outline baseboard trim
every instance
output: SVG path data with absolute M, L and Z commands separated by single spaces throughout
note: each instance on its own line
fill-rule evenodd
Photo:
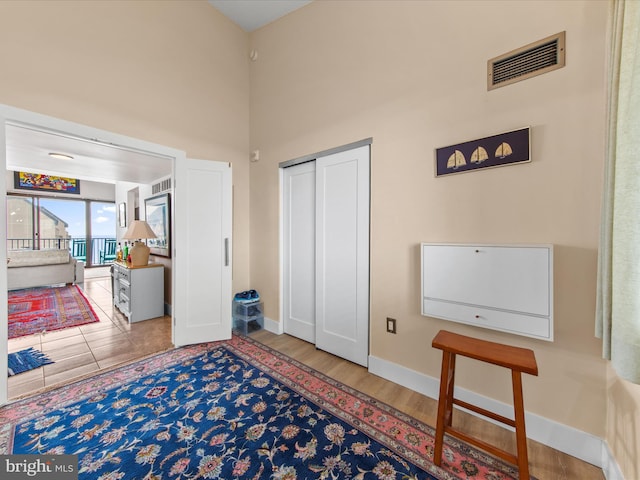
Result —
M 603 440 L 602 451 L 602 468 L 604 475 L 607 480 L 625 480 L 623 475 L 617 462 L 611 451 L 607 442 Z
M 620 472 L 614 458 L 603 440 L 596 436 L 532 413 L 525 413 L 527 436 L 536 441 L 573 456 L 596 466 L 604 469 L 605 460 L 608 467 L 612 472 L 613 476 L 606 476 L 608 480 L 622 480 L 623 476 L 616 476 L 615 471 Z M 439 379 L 421 373 L 377 357 L 369 355 L 369 372 L 399 384 L 434 399 L 438 399 L 439 391 Z M 508 417 L 513 417 L 513 407 L 509 405 L 456 386 L 455 391 L 456 398 Z
M 264 317 L 264 329 L 272 333 L 279 335 L 283 333 L 283 331 L 282 322 L 276 321 L 271 319 L 267 317 Z

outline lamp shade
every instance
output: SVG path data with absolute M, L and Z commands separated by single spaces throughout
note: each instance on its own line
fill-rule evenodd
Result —
M 150 253 L 150 248 L 138 240 L 152 238 L 156 238 L 155 234 L 146 222 L 141 220 L 134 220 L 129 226 L 125 234 L 122 238 L 130 240 L 137 240 L 134 244 L 129 253 L 130 258 L 131 256 L 131 266 L 147 266 Z
M 135 220 L 131 222 L 126 232 L 122 238 L 125 239 L 135 240 L 142 239 L 156 238 L 155 234 L 146 221 L 140 220 Z

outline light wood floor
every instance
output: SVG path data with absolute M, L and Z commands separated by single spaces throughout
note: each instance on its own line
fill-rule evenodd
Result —
M 386 403 L 430 425 L 435 426 L 437 410 L 437 401 L 369 373 L 365 368 L 316 349 L 314 345 L 286 335 L 278 335 L 262 330 L 251 334 L 252 338 L 301 362 L 347 385 Z M 541 480 L 601 480 L 605 478 L 601 469 L 582 461 L 528 439 L 528 451 L 531 474 Z M 456 410 L 454 414 L 454 425 L 462 430 L 497 446 L 515 453 L 515 441 L 514 434 L 500 427 L 468 414 Z
M 91 274 L 85 278 L 84 289 L 101 321 L 96 324 L 9 341 L 9 352 L 37 345 L 57 363 L 9 378 L 9 394 L 12 398 L 24 396 L 50 386 L 68 383 L 93 372 L 171 348 L 171 335 L 170 316 L 129 325 L 125 318 L 112 306 L 110 277 Z M 317 349 L 311 344 L 287 335 L 276 335 L 262 329 L 252 334 L 252 338 L 301 362 L 347 385 L 382 401 L 430 425 L 435 426 L 437 401 L 370 373 L 362 367 Z M 604 480 L 604 475 L 599 468 L 533 441 L 529 439 L 528 448 L 531 474 L 541 480 Z M 515 452 L 514 434 L 500 427 L 465 413 L 456 411 L 453 424 L 471 435 L 477 436 L 501 448 Z
M 26 396 L 56 385 L 64 384 L 115 365 L 132 361 L 173 347 L 171 340 L 171 318 L 167 316 L 131 324 L 113 305 L 111 293 L 111 279 L 108 267 L 93 269 L 87 269 L 84 283 L 80 285 L 100 320 L 100 322 L 43 334 L 32 335 L 9 340 L 8 353 L 14 352 L 30 347 L 34 347 L 45 353 L 54 363 L 8 378 L 8 394 L 10 399 Z

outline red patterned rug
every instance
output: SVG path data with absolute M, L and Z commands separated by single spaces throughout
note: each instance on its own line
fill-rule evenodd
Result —
M 8 291 L 8 327 L 9 339 L 49 331 L 63 329 L 100 321 L 87 299 L 77 285 L 57 287 L 41 287 Z
M 231 340 L 176 349 L 46 393 L 10 404 L 0 409 L 0 454 L 79 454 L 79 479 L 204 478 L 271 478 L 285 480 L 298 478 L 371 479 L 490 480 L 512 480 L 518 477 L 515 467 L 452 438 L 445 438 L 443 468 L 433 465 L 433 428 L 249 338 L 234 336 Z

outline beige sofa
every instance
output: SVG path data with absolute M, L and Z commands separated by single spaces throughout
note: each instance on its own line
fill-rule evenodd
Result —
M 7 253 L 7 281 L 9 290 L 59 284 L 82 283 L 84 276 L 84 263 L 73 258 L 67 250 L 12 250 Z

